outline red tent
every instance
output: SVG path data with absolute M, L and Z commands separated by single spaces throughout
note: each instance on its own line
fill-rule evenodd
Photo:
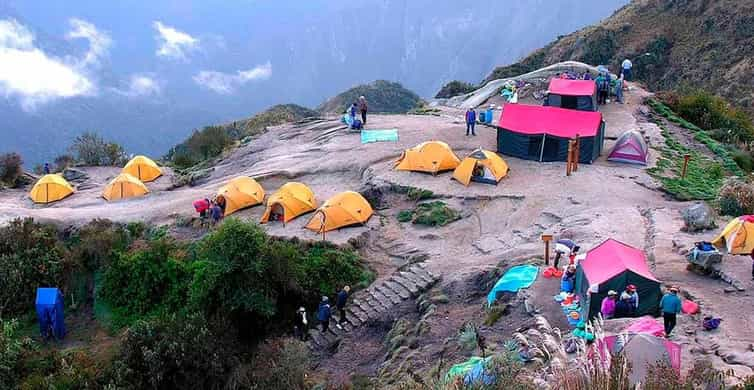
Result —
M 499 124 L 498 133 L 498 152 L 508 155 L 525 159 L 540 161 L 566 161 L 568 157 L 568 141 L 577 135 L 581 137 L 579 159 L 581 163 L 591 163 L 598 158 L 602 150 L 604 138 L 604 123 L 599 112 L 578 111 L 552 107 L 517 104 L 508 104 L 504 106 Z
M 602 115 L 598 112 L 590 112 L 571 110 L 553 107 L 538 106 L 519 104 L 509 104 L 504 107 L 498 127 L 522 134 L 531 135 L 547 135 L 562 138 L 572 138 L 578 135 L 585 137 L 597 136 L 602 122 Z
M 598 107 L 596 99 L 596 83 L 592 80 L 573 80 L 554 78 L 549 81 L 548 94 L 544 105 L 584 111 L 597 111 Z
M 639 296 L 639 306 L 636 315 L 656 314 L 659 309 L 659 303 L 661 296 L 660 281 L 654 276 L 649 268 L 644 253 L 640 250 L 616 240 L 608 239 L 587 253 L 585 259 L 580 262 L 577 269 L 576 290 L 582 296 L 584 313 L 590 319 L 599 313 L 601 302 L 610 289 L 620 293 L 630 284 L 636 285 Z
M 550 80 L 548 91 L 551 93 L 566 96 L 590 96 L 596 93 L 596 83 L 592 80 L 574 80 L 554 78 Z

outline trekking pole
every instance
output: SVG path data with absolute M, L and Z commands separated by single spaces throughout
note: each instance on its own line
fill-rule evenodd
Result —
M 681 179 L 685 179 L 687 173 L 687 169 L 690 158 L 691 157 L 690 154 L 686 154 L 683 156 L 684 160 L 684 161 L 682 169 Z

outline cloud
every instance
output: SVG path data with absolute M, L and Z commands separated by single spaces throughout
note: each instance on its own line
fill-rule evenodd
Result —
M 89 53 L 83 60 L 73 63 L 65 59 L 56 58 L 45 53 L 34 45 L 34 36 L 30 30 L 13 19 L 0 20 L 0 93 L 7 97 L 18 97 L 23 108 L 27 110 L 32 110 L 39 104 L 60 98 L 67 98 L 94 93 L 96 85 L 86 77 L 80 64 L 86 64 Z M 86 30 L 76 31 L 74 26 L 74 35 L 84 37 Z M 92 49 L 92 40 L 90 40 L 90 53 Z M 90 58 L 97 58 L 100 53 Z
M 129 97 L 155 96 L 161 94 L 162 86 L 152 76 L 141 74 L 132 74 L 129 80 L 128 85 L 125 89 L 120 89 L 114 88 L 113 91 L 121 95 Z
M 72 17 L 69 21 L 72 30 L 66 34 L 66 39 L 70 40 L 77 39 L 86 39 L 89 44 L 89 48 L 85 56 L 81 61 L 81 66 L 94 65 L 99 65 L 100 59 L 106 56 L 112 43 L 110 36 L 106 33 L 100 31 L 92 24 L 86 21 Z
M 153 26 L 157 31 L 155 38 L 157 40 L 158 46 L 156 53 L 157 56 L 184 60 L 187 58 L 187 54 L 199 48 L 199 39 L 195 38 L 188 34 L 166 25 L 159 21 L 154 21 Z
M 247 83 L 252 81 L 268 79 L 272 74 L 272 67 L 269 61 L 266 64 L 260 65 L 245 71 L 239 71 L 234 74 L 225 73 L 214 71 L 202 71 L 193 77 L 194 81 L 199 85 L 220 94 L 231 94 L 239 87 Z

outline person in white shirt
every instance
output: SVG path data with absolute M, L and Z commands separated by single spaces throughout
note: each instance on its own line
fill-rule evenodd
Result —
M 623 60 L 622 65 L 622 73 L 626 81 L 632 81 L 632 62 L 628 59 L 627 58 Z

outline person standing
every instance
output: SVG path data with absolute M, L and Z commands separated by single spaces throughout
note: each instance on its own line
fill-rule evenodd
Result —
M 365 96 L 360 96 L 358 100 L 358 108 L 361 115 L 362 120 L 362 124 L 365 126 L 367 122 L 367 117 L 368 105 Z
M 215 202 L 213 202 L 211 207 L 210 210 L 210 215 L 213 225 L 219 223 L 221 219 L 222 221 L 223 215 L 222 208 Z
M 617 292 L 613 290 L 609 290 L 607 297 L 604 298 L 601 303 L 601 309 L 600 311 L 604 319 L 610 319 L 615 316 L 616 306 L 616 302 L 618 297 Z
M 621 295 L 621 300 L 627 301 L 629 305 L 630 315 L 634 316 L 638 310 L 639 304 L 639 298 L 638 294 L 636 290 L 636 286 L 632 284 L 629 284 Z
M 296 313 L 294 321 L 294 336 L 302 341 L 306 341 L 308 332 L 308 322 L 305 307 L 301 306 Z
M 624 59 L 621 65 L 622 71 L 623 76 L 624 74 L 624 79 L 627 81 L 632 81 L 632 62 L 627 58 L 625 59 Z
M 467 125 L 466 130 L 466 136 L 470 135 L 475 136 L 475 131 L 476 113 L 474 109 L 470 107 L 471 108 L 468 108 L 465 114 L 466 124 Z
M 50 174 L 51 172 L 49 163 L 45 162 L 43 168 L 44 174 Z
M 329 324 L 331 316 L 331 308 L 329 304 L 329 300 L 327 296 L 323 296 L 320 304 L 318 308 L 317 318 L 320 323 L 321 327 L 321 331 L 322 333 L 326 332 L 329 328 Z
M 610 76 L 604 73 L 600 73 L 595 80 L 597 88 L 598 98 L 598 105 L 602 105 L 606 104 L 610 86 Z
M 336 325 L 339 329 L 342 329 L 342 324 L 346 323 L 346 304 L 349 296 L 350 290 L 350 286 L 346 286 L 337 294 L 336 301 L 336 307 L 339 313 L 339 319 Z
M 352 124 L 355 123 L 357 110 L 357 103 L 355 102 L 353 102 L 350 108 L 349 113 L 349 114 L 351 118 L 351 122 Z
M 754 280 L 754 249 L 753 249 L 750 255 L 750 256 L 752 260 L 752 280 Z
M 677 286 L 672 286 L 669 290 L 662 298 L 660 302 L 660 307 L 663 315 L 665 335 L 669 337 L 676 324 L 677 314 L 681 312 L 682 305 L 680 299 L 677 295 L 679 290 Z
M 622 104 L 623 102 L 623 91 L 624 79 L 624 75 L 622 72 L 621 74 L 617 80 L 616 79 L 616 84 L 614 93 L 616 97 L 616 102 Z

